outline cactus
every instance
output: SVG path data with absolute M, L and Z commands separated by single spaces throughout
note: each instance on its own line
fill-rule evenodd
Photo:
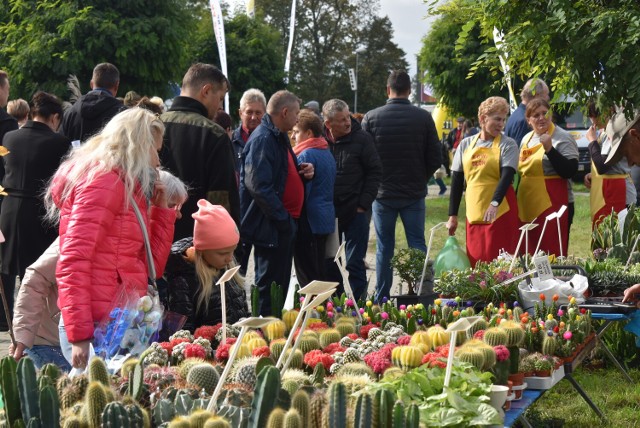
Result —
M 136 404 L 129 404 L 125 406 L 128 415 L 131 428 L 150 428 L 150 422 L 149 417 L 146 411 Z
M 502 329 L 498 327 L 493 327 L 485 330 L 483 338 L 484 342 L 485 342 L 491 346 L 506 345 L 507 341 L 507 333 Z
M 106 405 L 102 414 L 102 428 L 130 428 L 129 416 L 124 405 L 118 402 L 111 402 Z
M 361 362 L 362 360 L 359 353 L 357 349 L 353 348 L 348 348 L 343 354 L 343 362 L 344 364 Z
M 291 408 L 297 410 L 298 413 L 301 419 L 302 425 L 304 427 L 309 427 L 310 401 L 309 395 L 303 390 L 299 390 L 294 393 L 291 399 Z
M 431 349 L 431 341 L 429 335 L 426 331 L 416 331 L 411 337 L 410 341 L 410 345 L 416 346 L 420 348 L 423 353 L 428 353 Z
M 20 399 L 22 418 L 28 421 L 35 417 L 40 416 L 38 391 L 39 393 L 35 366 L 33 362 L 30 358 L 23 358 L 18 362 L 17 369 L 17 373 L 18 391 Z
M 60 419 L 60 405 L 55 387 L 48 385 L 39 391 L 39 416 L 42 428 L 55 428 L 59 427 Z
M 283 381 L 282 386 L 282 388 L 286 390 L 290 395 L 292 395 L 297 391 L 299 387 L 298 383 L 294 380 L 290 379 L 290 380 Z
M 518 321 L 519 320 L 520 320 L 524 313 L 522 307 L 518 306 L 515 306 L 512 312 L 514 320 Z
M 38 385 L 38 389 L 41 390 L 48 386 L 54 386 L 54 383 L 50 377 L 46 375 L 41 375 L 40 373 L 37 378 Z
M 127 394 L 131 396 L 134 400 L 139 401 L 142 396 L 144 389 L 144 373 L 142 364 L 138 362 L 134 367 L 129 377 L 128 387 Z
M 287 331 L 287 326 L 285 322 L 280 320 L 274 320 L 262 329 L 263 332 L 266 338 L 271 342 L 276 339 L 284 338 L 285 334 L 286 329 Z
M 557 320 L 553 319 L 549 320 L 546 320 L 544 323 L 546 331 L 547 330 L 554 330 L 558 325 L 558 324 Z
M 316 336 L 303 334 L 299 341 L 299 350 L 304 354 L 305 354 L 313 350 L 320 349 L 320 343 Z
M 189 371 L 186 379 L 188 383 L 198 387 L 198 389 L 204 389 L 208 394 L 212 394 L 218 384 L 219 378 L 218 371 L 211 365 L 207 363 L 203 363 L 192 367 Z
M 314 385 L 322 386 L 324 384 L 324 380 L 326 372 L 323 363 L 319 362 L 320 363 L 317 363 L 314 369 L 311 379 L 311 383 Z
M 273 409 L 273 410 L 269 415 L 266 426 L 268 428 L 282 428 L 284 424 L 285 410 L 278 407 Z
M 469 334 L 472 335 L 481 330 L 485 330 L 489 328 L 489 324 L 487 320 L 483 318 L 481 318 L 473 324 L 469 330 Z
M 310 407 L 309 424 L 310 428 L 323 428 L 323 416 L 327 402 L 326 394 L 321 392 L 314 394 L 311 398 L 310 403 Z
M 87 427 L 86 423 L 76 416 L 72 416 L 74 417 L 67 418 L 64 423 L 63 428 L 83 428 Z
M 519 323 L 512 321 L 504 321 L 500 324 L 499 328 L 503 329 L 507 334 L 507 338 L 506 347 L 519 347 L 523 343 L 525 334 L 524 330 Z
M 276 339 L 271 342 L 269 346 L 271 354 L 271 355 L 276 361 L 278 360 L 286 342 L 286 340 L 284 339 Z
M 85 420 L 90 426 L 95 427 L 100 426 L 103 411 L 107 404 L 108 400 L 106 391 L 102 383 L 98 381 L 92 381 L 88 387 L 85 399 L 85 405 L 84 407 L 86 414 Z M 92 361 L 98 360 L 96 357 Z
M 333 343 L 339 342 L 342 337 L 340 333 L 337 329 L 327 329 L 320 332 L 320 344 L 322 348 L 324 348 L 329 345 Z
M 169 423 L 168 428 L 191 428 L 191 425 L 188 418 L 185 416 L 179 416 L 175 418 Z
M 555 354 L 557 347 L 557 342 L 555 337 L 545 334 L 542 343 L 542 354 L 552 356 Z
M 48 376 L 55 384 L 60 377 L 62 373 L 59 367 L 56 365 L 52 363 L 48 363 L 44 365 L 43 365 L 40 370 L 40 375 L 43 376 Z
M 397 401 L 394 406 L 393 411 L 392 420 L 392 424 L 393 428 L 405 428 L 405 411 L 402 401 Z
M 235 346 L 239 346 L 238 353 L 237 351 L 236 358 L 239 359 L 251 356 L 251 351 L 250 353 L 249 349 L 246 344 L 240 344 L 236 342 L 236 343 L 232 345 L 230 349 L 229 354 L 230 356 L 234 350 Z
M 280 375 L 278 369 L 272 366 L 268 366 L 263 369 L 258 376 L 251 406 L 251 411 L 248 428 L 258 428 L 264 426 L 269 414 L 274 407 L 277 399 L 278 392 L 280 389 Z
M 423 352 L 417 347 L 409 345 L 410 346 L 401 346 L 397 347 L 392 350 L 392 360 L 394 365 L 398 365 L 405 370 L 409 370 L 418 366 L 421 365 L 422 359 L 424 356 Z
M 373 405 L 372 400 L 370 394 L 364 393 L 359 395 L 357 399 L 355 411 L 354 428 L 369 428 L 373 426 Z
M 193 406 L 193 398 L 184 391 L 179 391 L 175 398 L 174 403 L 175 410 L 177 415 L 182 416 L 188 416 Z
M 153 409 L 153 418 L 156 425 L 161 425 L 170 421 L 175 415 L 175 409 L 173 403 L 169 399 L 163 398 L 156 403 Z
M 5 412 L 6 418 L 9 423 L 9 426 L 13 426 L 17 420 L 22 418 L 20 400 L 20 396 L 18 391 L 17 368 L 17 364 L 13 357 L 8 356 L 0 360 L 0 383 L 2 390 L 2 394 L 4 402 Z
M 414 403 L 412 403 L 407 410 L 406 421 L 405 428 L 419 428 L 420 424 L 419 414 L 419 410 L 418 406 Z
M 302 419 L 297 410 L 292 408 L 287 411 L 284 418 L 283 428 L 300 428 L 307 427 L 302 423 Z
M 58 395 L 61 395 L 65 387 L 71 384 L 71 379 L 65 374 L 59 377 L 56 382 L 56 388 Z
M 102 359 L 98 357 L 93 357 L 89 363 L 88 371 L 89 377 L 90 382 L 98 381 L 103 385 L 108 387 L 110 386 L 109 379 L 109 375 L 105 363 Z
M 257 374 L 256 372 L 258 357 L 248 357 L 239 360 L 235 363 L 231 377 L 233 378 L 235 383 L 240 383 L 245 384 L 252 388 L 255 386 Z
M 205 422 L 216 415 L 206 410 L 197 410 L 190 414 L 189 419 L 190 424 L 192 428 L 204 428 Z
M 350 322 L 338 322 L 335 327 L 338 331 L 341 337 L 343 337 L 343 338 L 349 334 L 353 334 L 356 333 L 356 329 L 355 325 Z
M 327 393 L 328 395 L 329 408 L 327 414 L 327 422 L 329 427 L 347 427 L 347 397 L 345 385 L 340 382 L 332 382 Z
M 467 362 L 479 369 L 481 371 L 485 363 L 485 359 L 483 353 L 479 350 L 469 347 L 462 347 L 455 352 L 455 356 L 461 361 Z
M 247 342 L 246 345 L 250 352 L 251 353 L 253 353 L 253 350 L 260 347 L 267 346 L 267 342 L 263 338 L 259 337 L 258 338 L 254 338 Z
M 448 344 L 450 339 L 450 333 L 446 332 L 443 327 L 437 326 L 431 326 L 427 331 L 428 334 L 431 341 L 431 344 L 434 349 L 441 345 Z
M 392 407 L 394 403 L 394 394 L 389 390 L 381 389 L 376 392 L 374 399 L 373 406 L 374 427 L 375 426 L 382 428 L 390 427 L 392 422 Z
M 477 348 L 483 353 L 484 359 L 484 364 L 482 370 L 484 371 L 488 371 L 495 366 L 496 360 L 496 356 L 495 352 L 492 347 L 487 345 L 488 346 L 481 346 Z
M 296 349 L 294 353 L 289 365 L 289 368 L 295 369 L 299 369 L 302 368 L 304 356 L 300 349 Z M 285 356 L 287 359 L 292 351 L 293 350 L 289 349 L 286 352 Z
M 377 377 L 372 369 L 366 364 L 362 362 L 357 362 L 353 363 L 348 363 L 343 365 L 336 373 L 337 376 L 358 376 L 365 375 L 369 376 L 372 380 L 377 379 Z
M 207 364 L 206 360 L 196 357 L 192 357 L 186 359 L 179 364 L 178 369 L 178 373 L 181 378 L 185 380 L 187 379 L 188 374 L 192 367 L 202 364 Z
M 141 362 L 136 358 L 130 358 L 125 361 L 120 370 L 120 377 L 126 379 L 128 379 L 130 375 L 133 371 L 136 365 L 137 364 Z
M 221 417 L 214 417 L 207 420 L 204 425 L 204 428 L 231 428 L 231 426 L 227 420 Z
M 284 313 L 282 317 L 283 321 L 286 325 L 287 331 L 290 331 L 292 328 L 299 313 L 299 311 L 295 310 L 290 310 Z

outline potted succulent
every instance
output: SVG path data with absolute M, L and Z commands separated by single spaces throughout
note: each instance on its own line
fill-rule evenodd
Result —
M 535 359 L 534 364 L 536 376 L 541 377 L 550 377 L 552 371 L 554 367 L 554 363 L 552 358 L 548 358 L 544 356 L 540 355 L 540 357 Z
M 428 263 L 420 295 L 417 294 L 420 289 L 420 281 L 424 264 L 425 257 L 425 253 L 419 249 L 411 248 L 407 248 L 398 250 L 391 260 L 391 266 L 404 284 L 408 287 L 406 294 L 402 294 L 402 285 L 400 289 L 401 295 L 391 296 L 396 299 L 398 306 L 403 305 L 407 306 L 421 303 L 426 306 L 432 304 L 437 295 L 433 291 L 433 264 L 431 260 Z
M 533 356 L 527 356 L 520 361 L 519 366 L 519 372 L 523 373 L 525 377 L 529 377 L 533 376 L 536 371 L 536 364 L 535 366 L 536 361 L 532 358 L 531 357 Z

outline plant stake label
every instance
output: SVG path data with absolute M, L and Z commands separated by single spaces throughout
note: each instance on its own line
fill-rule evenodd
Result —
M 548 257 L 544 255 L 534 257 L 533 261 L 535 266 L 535 269 L 538 273 L 539 280 L 542 281 L 553 278 L 554 277 L 553 273 Z

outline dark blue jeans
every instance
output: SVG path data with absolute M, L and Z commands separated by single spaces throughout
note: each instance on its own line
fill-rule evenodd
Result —
M 398 214 L 404 226 L 408 247 L 420 249 L 426 253 L 426 246 L 424 233 L 425 229 L 425 217 L 426 211 L 424 198 L 418 199 L 377 199 L 373 204 L 373 217 L 377 240 L 376 263 L 376 301 L 380 302 L 383 297 L 389 297 L 393 279 L 393 273 L 390 263 L 394 253 L 395 241 L 395 231 Z
M 63 355 L 60 346 L 35 345 L 28 349 L 24 352 L 33 360 L 35 366 L 39 369 L 44 365 L 48 363 L 52 363 L 58 366 L 62 371 L 68 372 L 71 370 L 71 366 Z
M 283 298 L 283 304 L 286 297 L 291 276 L 292 268 L 292 262 L 294 243 L 297 226 L 295 222 L 291 222 L 292 229 L 278 233 L 278 246 L 274 247 L 266 247 L 254 245 L 255 279 L 255 283 L 259 290 L 259 314 L 265 316 L 272 316 L 271 299 L 271 285 L 274 281 L 282 290 Z M 273 314 L 280 317 L 282 306 Z
M 368 285 L 364 260 L 367 251 L 369 236 L 369 226 L 371 218 L 371 211 L 361 213 L 357 213 L 355 217 L 346 224 L 339 227 L 340 243 L 344 233 L 345 247 L 346 266 L 349 276 L 349 282 L 356 300 L 366 297 L 367 293 Z M 331 280 L 339 282 L 341 284 L 338 290 L 339 295 L 343 291 L 342 280 L 339 270 L 332 257 L 329 261 L 328 274 Z

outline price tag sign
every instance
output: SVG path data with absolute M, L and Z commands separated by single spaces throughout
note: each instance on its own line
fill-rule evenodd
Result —
M 545 254 L 534 258 L 533 261 L 535 266 L 535 270 L 538 272 L 538 276 L 541 282 L 542 281 L 553 278 L 554 277 L 550 263 L 548 258 Z

